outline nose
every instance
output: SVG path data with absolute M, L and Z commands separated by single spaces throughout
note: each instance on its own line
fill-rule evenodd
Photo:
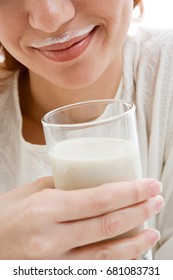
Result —
M 73 4 L 71 0 L 26 0 L 25 5 L 26 10 L 27 8 L 29 24 L 35 29 L 37 29 L 45 32 L 52 33 L 56 31 L 61 25 L 69 21 L 74 17 L 75 13 L 75 9 Z

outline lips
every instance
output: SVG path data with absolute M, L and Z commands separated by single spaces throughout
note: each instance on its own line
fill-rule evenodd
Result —
M 54 43 L 47 46 L 45 46 L 37 48 L 33 48 L 34 50 L 38 52 L 45 57 L 53 61 L 62 62 L 69 61 L 76 58 L 82 54 L 87 48 L 89 45 L 96 30 L 96 27 L 86 34 L 79 36 L 75 37 L 68 41 L 63 43 Z

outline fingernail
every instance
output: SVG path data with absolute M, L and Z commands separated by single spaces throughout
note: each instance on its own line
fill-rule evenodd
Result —
M 152 246 L 156 245 L 156 244 L 160 239 L 161 236 L 159 231 L 157 230 L 152 230 L 152 232 L 150 234 L 150 243 Z
M 162 197 L 162 196 L 159 195 L 154 198 L 155 202 L 155 207 L 156 213 L 159 212 L 164 205 L 164 201 Z
M 153 195 L 159 194 L 162 190 L 162 184 L 158 181 L 153 181 L 150 185 L 150 194 Z

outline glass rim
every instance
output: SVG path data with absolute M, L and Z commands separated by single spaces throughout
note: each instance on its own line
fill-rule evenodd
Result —
M 50 111 L 43 116 L 41 120 L 43 127 L 55 127 L 67 129 L 77 128 L 77 129 L 94 126 L 103 124 L 107 123 L 124 118 L 129 116 L 135 112 L 136 108 L 135 104 L 131 101 L 126 100 L 122 99 L 117 100 L 111 99 L 102 99 L 98 100 L 92 100 L 81 102 L 71 104 L 60 107 Z M 129 109 L 128 109 L 124 112 L 117 115 L 100 120 L 95 120 L 91 122 L 84 122 L 72 124 L 51 123 L 46 120 L 47 119 L 48 119 L 50 115 L 56 113 L 56 112 L 60 112 L 64 110 L 68 110 L 68 109 L 77 107 L 82 105 L 93 104 L 100 103 L 105 103 L 116 104 L 120 103 L 129 106 Z

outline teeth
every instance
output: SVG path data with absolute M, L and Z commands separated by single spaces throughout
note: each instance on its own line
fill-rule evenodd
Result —
M 37 41 L 32 42 L 31 46 L 37 48 L 44 47 L 55 44 L 61 43 L 65 43 L 77 37 L 83 36 L 89 33 L 94 29 L 95 25 L 88 25 L 90 26 L 83 27 L 83 28 L 79 30 L 75 30 L 67 32 L 57 37 L 48 37 L 44 39 L 40 40 L 35 40 Z

